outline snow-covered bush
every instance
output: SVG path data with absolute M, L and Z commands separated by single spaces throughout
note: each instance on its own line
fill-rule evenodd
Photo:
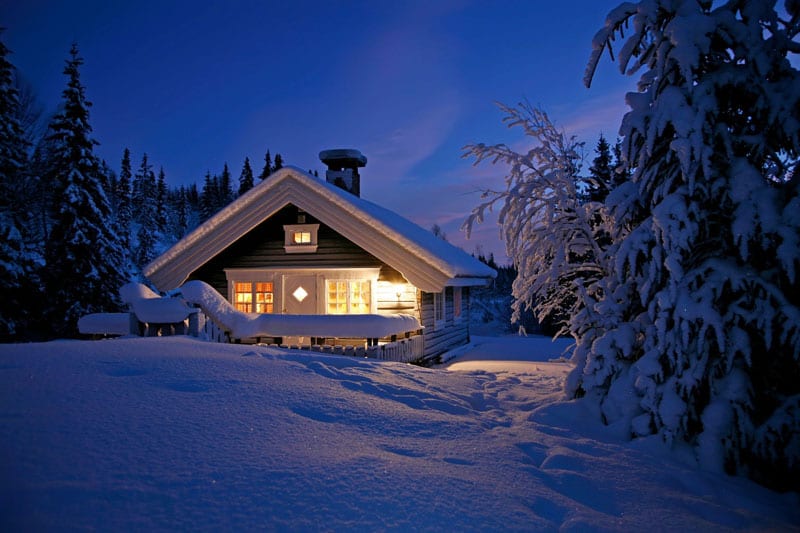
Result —
M 799 488 L 800 466 L 800 177 L 796 173 L 800 156 L 800 75 L 787 58 L 799 51 L 800 3 L 787 0 L 785 20 L 777 13 L 774 0 L 750 1 L 647 0 L 623 4 L 609 14 L 605 27 L 597 34 L 585 81 L 589 86 L 601 55 L 620 39 L 616 60 L 624 74 L 641 73 L 637 92 L 626 95 L 630 110 L 623 119 L 624 157 L 632 174 L 631 181 L 617 188 L 607 200 L 619 230 L 609 252 L 615 266 L 601 283 L 604 297 L 582 310 L 577 320 L 584 324 L 576 352 L 578 366 L 567 384 L 572 393 L 580 391 L 601 401 L 608 421 L 629 423 L 633 435 L 660 434 L 667 442 L 680 439 L 696 445 L 701 462 L 707 467 L 748 473 L 753 478 L 779 488 Z

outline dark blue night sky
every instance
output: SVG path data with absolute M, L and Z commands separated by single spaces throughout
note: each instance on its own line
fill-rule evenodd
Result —
M 428 227 L 438 222 L 451 240 L 472 253 L 477 243 L 502 258 L 496 227 L 489 222 L 467 242 L 457 229 L 479 197 L 475 191 L 498 183 L 504 170 L 461 159 L 461 147 L 470 142 L 506 142 L 518 149 L 526 147 L 520 132 L 507 130 L 493 101 L 514 104 L 524 98 L 543 107 L 560 127 L 586 141 L 589 156 L 600 132 L 613 139 L 624 111 L 624 93 L 634 86 L 609 61 L 602 65 L 591 91 L 581 83 L 593 36 L 617 2 L 589 0 L 566 2 L 513 1 L 309 2 L 211 2 L 143 1 L 139 2 L 0 0 L 0 25 L 7 27 L 2 39 L 13 52 L 10 59 L 32 85 L 48 113 L 58 104 L 65 81 L 62 70 L 71 42 L 76 41 L 85 60 L 81 77 L 92 105 L 91 120 L 100 155 L 117 171 L 124 147 L 130 148 L 135 166 L 144 151 L 156 166 L 163 166 L 171 184 L 200 183 L 206 172 L 219 173 L 226 161 L 236 179 L 247 155 L 258 173 L 266 149 L 281 153 L 286 163 L 305 169 L 324 169 L 317 157 L 319 150 L 335 147 L 357 147 L 370 159 L 362 175 L 362 195 Z

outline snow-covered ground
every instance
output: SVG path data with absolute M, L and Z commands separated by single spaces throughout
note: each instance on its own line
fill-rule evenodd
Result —
M 443 369 L 425 369 L 403 364 L 237 345 L 221 345 L 179 337 L 57 342 L 0 346 L 0 531 L 62 530 L 66 529 L 131 530 L 479 530 L 791 530 L 800 524 L 799 495 L 773 493 L 748 481 L 696 470 L 687 454 L 665 451 L 655 439 L 626 442 L 601 425 L 587 405 L 563 401 L 560 386 L 569 364 L 556 361 L 564 346 L 539 337 L 479 337 Z

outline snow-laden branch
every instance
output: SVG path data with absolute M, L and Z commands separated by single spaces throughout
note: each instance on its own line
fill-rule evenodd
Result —
M 464 156 L 474 158 L 476 165 L 485 161 L 506 166 L 509 170 L 504 179 L 505 191 L 483 191 L 483 200 L 472 212 L 462 226 L 469 233 L 475 224 L 483 221 L 485 213 L 499 207 L 498 218 L 503 242 L 519 273 L 513 285 L 513 320 L 518 320 L 522 311 L 531 308 L 539 320 L 553 320 L 561 323 L 563 333 L 568 331 L 566 319 L 586 304 L 580 294 L 593 294 L 593 291 L 579 293 L 577 283 L 590 288 L 605 272 L 603 254 L 597 234 L 607 230 L 607 215 L 601 204 L 593 202 L 581 202 L 577 185 L 582 159 L 582 143 L 558 130 L 544 111 L 524 102 L 515 107 L 497 104 L 505 114 L 503 121 L 509 128 L 520 127 L 531 140 L 532 146 L 527 152 L 519 153 L 503 144 L 494 145 L 476 144 L 466 146 Z

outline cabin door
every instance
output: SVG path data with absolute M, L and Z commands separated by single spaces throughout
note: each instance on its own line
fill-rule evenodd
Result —
M 317 288 L 316 277 L 312 275 L 285 275 L 283 278 L 283 314 L 316 314 L 317 310 Z

